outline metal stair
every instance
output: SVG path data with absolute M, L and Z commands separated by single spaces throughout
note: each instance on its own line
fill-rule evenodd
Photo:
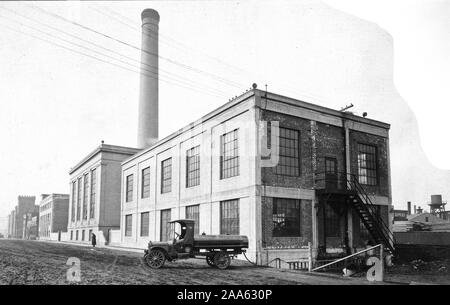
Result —
M 374 205 L 364 189 L 357 180 L 357 177 L 352 175 L 346 180 L 350 191 L 354 194 L 349 195 L 350 202 L 374 240 L 376 244 L 382 243 L 386 248 L 386 250 L 394 254 L 395 249 L 394 246 L 394 238 L 388 226 L 379 215 L 375 205 Z
M 383 244 L 387 252 L 394 254 L 395 249 L 394 246 L 395 242 L 394 241 L 393 235 L 389 228 L 378 213 L 376 205 L 374 205 L 364 188 L 358 181 L 358 177 L 355 175 L 343 173 L 337 174 L 335 180 L 334 187 L 330 189 L 327 185 L 329 181 L 330 177 L 326 177 L 326 173 L 316 173 L 316 184 L 315 188 L 323 194 L 339 194 L 340 196 L 344 195 L 355 210 L 372 237 L 376 245 L 377 244 Z

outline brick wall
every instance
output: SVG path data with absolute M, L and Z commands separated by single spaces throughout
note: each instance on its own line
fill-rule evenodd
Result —
M 325 158 L 328 157 L 335 158 L 337 162 L 337 172 L 345 172 L 345 144 L 344 129 L 339 127 L 321 123 L 317 123 L 316 144 L 316 148 L 317 170 L 319 173 L 325 171 Z
M 296 177 L 279 175 L 274 174 L 274 168 L 270 167 L 262 168 L 262 183 L 269 186 L 289 187 L 310 189 L 313 185 L 312 178 L 311 140 L 310 137 L 310 121 L 305 119 L 269 111 L 262 111 L 262 120 L 269 121 L 279 121 L 279 126 L 282 127 L 298 130 L 300 134 L 300 176 Z
M 262 244 L 263 248 L 300 248 L 303 246 L 307 246 L 312 240 L 312 204 L 311 200 L 301 200 L 300 210 L 300 215 L 301 237 L 272 237 L 273 223 L 272 219 L 273 209 L 273 198 L 269 197 L 262 197 Z
M 383 196 L 389 196 L 389 179 L 388 166 L 389 158 L 387 150 L 387 145 L 388 139 L 383 137 L 351 130 L 349 135 L 350 141 L 351 173 L 357 175 L 358 173 L 358 143 L 373 145 L 377 147 L 377 175 L 378 181 L 376 186 L 363 185 L 363 186 L 368 194 Z

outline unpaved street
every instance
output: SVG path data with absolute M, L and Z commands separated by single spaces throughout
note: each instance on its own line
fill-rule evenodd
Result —
M 256 267 L 246 262 L 234 260 L 231 267 L 227 270 L 219 270 L 208 266 L 202 259 L 192 259 L 166 264 L 162 269 L 152 270 L 144 266 L 139 253 L 103 248 L 95 248 L 50 242 L 15 240 L 0 239 L 0 284 L 70 284 L 66 279 L 66 271 L 71 267 L 65 264 L 70 257 L 78 257 L 81 262 L 81 284 L 201 284 L 244 284 L 248 285 L 273 284 L 362 284 L 369 283 L 361 279 L 350 279 L 321 275 L 311 275 L 304 272 L 286 271 L 265 267 Z

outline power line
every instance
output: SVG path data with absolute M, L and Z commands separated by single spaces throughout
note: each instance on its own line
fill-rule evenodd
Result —
M 65 42 L 101 55 L 112 59 L 131 66 L 135 68 L 139 68 L 140 67 L 122 60 L 97 51 L 87 47 L 68 40 L 51 34 L 49 33 L 24 24 L 16 20 L 4 16 L 2 17 L 12 21 L 39 32 L 43 33 L 48 36 L 61 40 Z M 53 27 L 29 17 L 20 14 L 10 9 L 5 9 L 11 12 L 28 20 L 31 20 L 38 23 L 69 36 L 91 44 L 97 47 L 119 55 L 132 60 L 136 62 L 141 63 L 139 61 L 115 51 L 102 46 L 84 39 L 61 30 Z M 176 77 L 182 80 L 174 79 L 168 76 L 163 76 L 175 82 L 181 82 L 188 86 L 192 86 L 197 87 L 197 89 L 209 91 L 224 97 L 226 97 L 226 93 L 215 89 L 211 89 L 207 87 L 203 87 L 198 85 L 194 82 L 189 80 L 185 80 L 181 77 L 175 74 L 168 72 L 163 72 L 167 74 L 172 74 Z M 153 74 L 153 75 L 158 76 L 157 72 L 142 68 L 146 71 Z M 143 64 L 155 70 L 156 70 L 156 67 L 147 64 Z M 160 79 L 163 81 L 165 79 Z
M 147 77 L 154 78 L 146 74 L 123 66 L 91 55 L 65 46 L 35 35 L 21 31 L 3 24 L 0 24 L 0 26 L 2 26 L 10 30 L 21 34 L 26 35 L 31 37 L 48 43 L 59 47 L 67 50 L 90 58 L 96 60 L 121 68 L 125 70 L 143 75 Z M 213 94 L 206 92 L 202 92 L 193 88 L 186 87 L 181 85 L 177 85 L 177 86 L 181 86 L 186 88 L 192 90 L 210 95 L 213 95 Z M 215 95 L 214 96 L 218 97 L 219 96 Z
M 248 72 L 241 68 L 235 66 L 209 54 L 203 51 L 194 49 L 193 48 L 182 43 L 164 34 L 160 33 L 159 35 L 163 37 L 163 41 L 164 40 L 172 41 L 169 43 L 165 43 L 173 47 L 194 52 L 200 53 L 204 56 L 210 59 L 230 68 L 241 73 L 243 72 L 249 74 Z M 131 19 L 115 11 L 108 7 L 103 7 L 102 5 L 102 9 L 110 12 L 115 15 L 127 20 L 131 23 L 137 25 L 137 23 Z M 138 30 L 141 29 L 137 26 L 131 26 L 127 24 L 128 27 Z M 110 15 L 108 16 L 113 18 L 121 23 L 125 23 L 116 18 L 115 18 Z M 105 15 L 107 15 L 103 12 L 100 12 L 100 10 L 96 9 L 96 10 Z
M 146 53 L 151 55 L 156 56 L 171 63 L 200 74 L 203 74 L 222 82 L 230 86 L 233 86 L 238 88 L 242 88 L 243 86 L 233 81 L 228 80 L 222 77 L 216 75 L 212 73 L 204 71 L 200 69 L 184 64 L 163 56 L 151 52 L 147 50 L 144 50 L 127 42 L 125 42 L 119 39 L 106 34 L 92 28 L 71 20 L 54 13 L 41 8 L 34 5 L 29 5 L 29 6 L 55 18 L 59 19 L 72 24 L 99 35 L 103 36 L 116 42 Z
M 259 78 L 263 78 L 259 75 L 254 74 L 225 62 L 224 61 L 199 50 L 196 50 L 177 41 L 172 38 L 165 36 L 170 40 L 177 44 L 182 46 L 181 49 L 185 48 L 184 49 L 204 54 L 207 57 L 222 64 L 247 75 L 253 78 L 253 77 L 257 76 Z M 309 93 L 306 93 L 298 90 L 297 85 L 290 81 L 287 81 L 279 87 L 286 89 L 291 92 L 319 101 L 323 101 L 325 99 L 322 97 L 318 97 Z M 125 16 L 121 14 L 116 12 L 108 7 L 102 7 L 102 9 L 109 11 L 116 15 L 128 20 L 130 23 L 137 24 L 136 22 Z M 119 21 L 120 23 L 124 23 L 113 16 L 107 15 L 103 12 L 100 12 L 105 15 Z M 153 39 L 154 37 L 146 35 Z M 176 47 L 168 43 L 166 43 L 171 46 Z M 126 25 L 131 28 L 133 26 Z M 135 29 L 139 29 L 137 26 Z M 162 36 L 164 34 L 158 34 Z M 175 48 L 181 48 L 177 47 Z

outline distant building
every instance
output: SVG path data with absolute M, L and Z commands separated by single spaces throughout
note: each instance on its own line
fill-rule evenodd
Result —
M 18 196 L 18 203 L 15 209 L 14 225 L 13 232 L 13 237 L 16 238 L 23 238 L 24 232 L 24 215 L 35 210 L 35 196 Z
M 26 239 L 33 240 L 39 239 L 38 238 L 39 232 L 39 216 L 37 215 L 38 216 L 33 216 L 30 221 L 27 222 L 26 233 Z
M 397 221 L 407 221 L 408 219 L 408 215 L 409 215 L 407 210 L 400 210 L 394 209 L 393 212 L 393 218 L 394 222 Z
M 120 221 L 120 200 L 121 172 L 121 162 L 138 152 L 138 149 L 104 144 L 103 143 L 70 170 L 70 200 L 68 218 L 68 240 L 75 242 L 90 242 L 92 232 L 97 235 L 97 243 L 100 245 L 107 243 L 109 239 L 109 231 L 115 229 L 119 229 Z
M 39 217 L 39 206 L 35 206 L 33 211 L 26 213 L 23 217 L 23 232 L 22 239 L 36 239 L 37 237 L 37 232 L 38 228 L 33 226 L 32 220 L 35 218 Z
M 42 199 L 39 206 L 39 239 L 56 240 L 61 240 L 61 235 L 60 237 L 61 232 L 67 232 L 69 209 L 69 194 L 43 194 Z

